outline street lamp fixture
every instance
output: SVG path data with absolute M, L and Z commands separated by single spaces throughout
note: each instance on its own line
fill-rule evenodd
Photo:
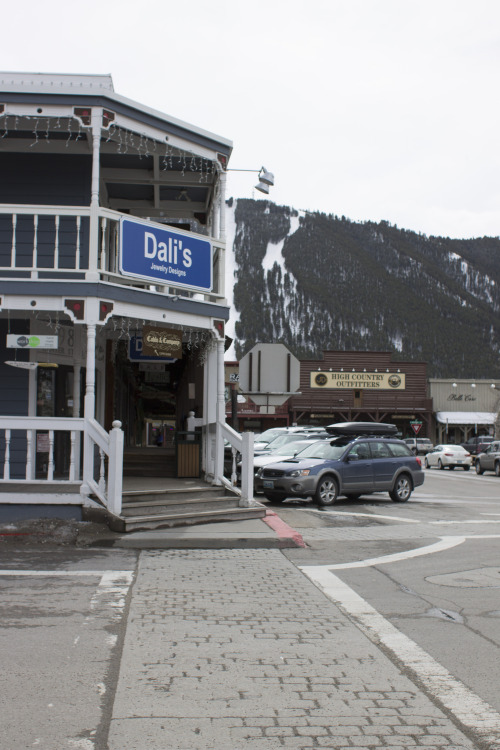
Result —
M 227 172 L 228 171 L 253 172 L 258 173 L 259 182 L 254 188 L 265 194 L 269 194 L 269 187 L 274 185 L 274 174 L 270 172 L 263 166 L 259 170 L 253 169 L 240 169 L 228 168 Z

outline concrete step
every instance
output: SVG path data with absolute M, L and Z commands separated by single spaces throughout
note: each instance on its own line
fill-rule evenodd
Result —
M 121 516 L 127 517 L 181 513 L 188 511 L 190 513 L 206 513 L 214 510 L 233 509 L 238 502 L 234 496 L 216 495 L 203 495 L 199 497 L 181 497 L 179 493 L 167 494 L 163 492 L 163 496 L 143 496 L 140 500 L 123 502 Z
M 150 530 L 218 521 L 242 520 L 265 517 L 266 508 L 260 505 L 250 508 L 239 508 L 239 496 L 223 487 L 204 484 L 201 480 L 187 486 L 177 485 L 172 487 L 142 488 L 122 492 L 122 513 L 111 520 L 110 528 L 116 531 L 125 532 L 143 529 Z
M 234 521 L 261 518 L 266 515 L 266 509 L 263 505 L 250 508 L 241 508 L 236 506 L 232 508 L 216 509 L 190 511 L 185 509 L 181 512 L 162 512 L 149 515 L 119 516 L 112 516 L 109 521 L 109 526 L 111 530 L 123 533 L 142 530 L 151 530 L 208 523 L 213 522 Z

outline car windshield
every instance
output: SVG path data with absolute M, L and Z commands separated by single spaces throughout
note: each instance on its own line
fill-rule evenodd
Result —
M 270 442 L 266 447 L 272 451 L 273 451 L 289 443 L 297 440 L 297 434 L 281 434 Z
M 292 456 L 298 451 L 302 450 L 304 447 L 304 441 L 296 441 L 290 441 L 285 444 L 281 445 L 275 449 L 274 448 L 271 452 L 272 455 L 287 455 Z
M 280 435 L 283 431 L 278 428 L 274 428 L 267 430 L 255 437 L 255 442 L 263 442 L 268 443 L 275 438 Z
M 315 458 L 328 460 L 332 460 L 340 458 L 346 449 L 346 445 L 333 445 L 326 441 L 321 441 L 317 442 L 314 442 L 299 453 L 298 456 L 300 459 L 309 458 Z
M 444 445 L 444 450 L 448 452 L 458 452 L 456 453 L 466 452 L 464 448 L 462 446 L 452 445 L 446 445 L 445 447 Z

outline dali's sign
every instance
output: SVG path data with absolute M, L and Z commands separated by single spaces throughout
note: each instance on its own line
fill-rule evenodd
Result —
M 312 388 L 349 389 L 377 389 L 392 390 L 405 389 L 405 374 L 397 373 L 353 372 L 343 372 L 317 371 L 310 373 L 310 384 Z
M 205 292 L 212 290 L 212 242 L 202 237 L 186 232 L 175 230 L 150 222 L 122 217 L 120 221 L 120 270 L 122 274 L 178 288 L 182 287 Z

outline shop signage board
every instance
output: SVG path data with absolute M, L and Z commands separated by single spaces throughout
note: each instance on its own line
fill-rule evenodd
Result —
M 356 389 L 401 390 L 405 389 L 405 374 L 393 372 L 386 373 L 376 372 L 344 372 L 316 371 L 310 373 L 310 384 L 311 388 L 335 389 L 339 390 Z
M 128 355 L 128 359 L 133 362 L 154 362 L 166 364 L 176 362 L 175 358 L 163 356 L 146 355 L 143 350 L 143 342 L 142 335 L 138 335 L 136 336 L 131 336 L 129 342 Z
M 129 276 L 144 279 L 156 284 L 207 292 L 212 290 L 212 243 L 201 236 L 141 220 L 122 217 L 120 221 L 120 273 Z
M 182 331 L 177 329 L 168 329 L 144 324 L 142 334 L 142 345 L 144 355 L 149 356 L 147 355 L 176 358 L 182 358 Z
M 58 336 L 50 335 L 29 335 L 7 334 L 7 348 L 26 349 L 58 349 Z

